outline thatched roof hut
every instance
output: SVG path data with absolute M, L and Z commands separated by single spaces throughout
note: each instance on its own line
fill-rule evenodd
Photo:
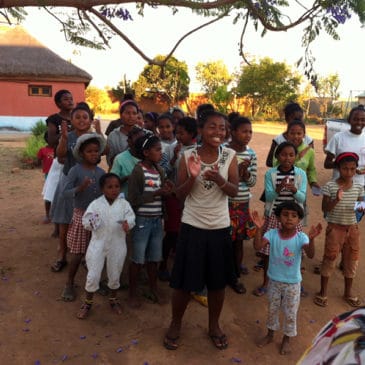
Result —
M 82 82 L 87 86 L 92 78 L 90 74 L 65 60 L 50 50 L 30 35 L 21 26 L 11 27 L 3 27 L 0 27 L 0 80 L 27 80 L 31 79 L 35 81 L 59 81 Z

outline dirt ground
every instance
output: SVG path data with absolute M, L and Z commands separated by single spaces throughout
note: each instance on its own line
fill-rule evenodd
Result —
M 313 273 L 313 268 L 321 259 L 324 234 L 317 239 L 315 260 L 305 259 L 304 285 L 310 296 L 302 300 L 298 317 L 298 335 L 292 342 L 292 353 L 284 357 L 278 354 L 278 345 L 282 334 L 277 334 L 274 343 L 263 349 L 256 348 L 256 341 L 265 334 L 265 323 L 267 302 L 265 297 L 256 297 L 250 293 L 261 281 L 262 274 L 251 270 L 257 260 L 251 242 L 247 242 L 245 261 L 250 269 L 250 274 L 242 278 L 248 290 L 245 295 L 237 295 L 228 287 L 221 322 L 229 340 L 229 348 L 224 351 L 215 350 L 207 335 L 207 309 L 191 300 L 185 317 L 178 351 L 167 351 L 162 346 L 162 339 L 170 319 L 170 304 L 161 306 L 145 300 L 140 310 L 130 310 L 125 303 L 127 291 L 119 291 L 125 314 L 118 317 L 110 311 L 106 297 L 96 295 L 94 308 L 89 318 L 81 322 L 75 316 L 83 298 L 83 287 L 85 280 L 85 271 L 82 267 L 77 275 L 78 297 L 75 302 L 68 303 L 58 300 L 66 279 L 66 272 L 52 273 L 49 266 L 55 257 L 57 240 L 50 237 L 53 226 L 40 223 L 44 214 L 41 193 L 44 178 L 40 169 L 19 169 L 12 173 L 12 169 L 21 166 L 18 158 L 20 149 L 24 144 L 24 137 L 14 139 L 0 134 L 0 364 L 58 364 L 63 363 L 79 365 L 98 364 L 204 364 L 222 364 L 239 363 L 247 365 L 254 364 L 295 364 L 318 330 L 333 316 L 350 308 L 342 299 L 343 284 L 341 273 L 337 270 L 330 282 L 329 305 L 326 309 L 315 306 L 312 301 L 313 295 L 319 286 L 319 276 Z M 259 133 L 255 127 L 251 145 L 258 155 L 259 163 L 259 174 L 257 186 L 252 189 L 253 195 L 252 206 L 263 211 L 262 204 L 258 200 L 263 188 L 263 175 L 266 170 L 264 162 L 273 135 Z M 320 207 L 321 199 L 308 193 L 309 224 L 324 222 Z M 320 140 L 316 138 L 315 142 L 319 184 L 324 184 L 331 174 L 323 169 L 323 156 Z M 362 263 L 353 289 L 364 299 L 364 286 L 360 280 L 364 273 L 364 266 Z M 321 131 L 319 126 L 308 129 L 308 134 L 320 139 Z M 160 283 L 167 296 L 170 290 L 166 283 Z M 279 133 L 284 127 L 280 126 L 273 134 Z M 360 226 L 364 235 L 364 224 Z

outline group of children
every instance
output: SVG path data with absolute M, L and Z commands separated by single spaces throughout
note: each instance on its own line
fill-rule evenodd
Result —
M 48 139 L 57 144 L 54 164 L 61 165 L 52 181 L 58 181 L 52 200 L 51 218 L 59 227 L 59 244 L 58 257 L 51 270 L 58 272 L 69 263 L 68 277 L 62 296 L 66 301 L 75 299 L 74 279 L 84 255 L 88 271 L 85 288 L 86 298 L 77 315 L 80 319 L 86 318 L 92 307 L 93 294 L 99 289 L 103 268 L 106 261 L 110 306 L 115 313 L 122 314 L 121 305 L 116 295 L 125 258 L 129 256 L 129 286 L 128 303 L 133 309 L 141 305 L 138 294 L 138 277 L 142 267 L 147 271 L 150 299 L 163 304 L 166 300 L 158 288 L 157 279 L 169 281 L 172 288 L 172 320 L 163 342 L 168 350 L 177 350 L 183 315 L 192 294 L 206 292 L 209 318 L 209 335 L 216 349 L 225 349 L 228 345 L 227 337 L 219 326 L 219 319 L 224 301 L 224 289 L 227 284 L 240 295 L 247 290 L 239 280 L 240 274 L 248 271 L 243 262 L 243 240 L 254 238 L 254 248 L 260 252 L 264 262 L 264 283 L 253 292 L 260 296 L 266 293 L 269 299 L 268 332 L 260 346 L 270 343 L 279 327 L 279 312 L 282 307 L 285 316 L 284 333 L 280 349 L 281 355 L 288 352 L 289 338 L 296 335 L 296 319 L 301 293 L 301 258 L 304 251 L 309 258 L 314 256 L 314 239 L 321 233 L 322 225 L 312 226 L 307 236 L 302 230 L 308 213 L 306 201 L 308 183 L 315 195 L 323 194 L 322 208 L 328 222 L 321 273 L 321 290 L 315 295 L 314 304 L 327 306 L 327 286 L 337 258 L 342 253 L 345 282 L 344 300 L 352 306 L 358 306 L 362 303 L 351 291 L 359 256 L 359 234 L 354 204 L 364 198 L 364 183 L 357 183 L 352 179 L 363 172 L 358 167 L 365 141 L 361 131 L 365 125 L 365 109 L 360 106 L 351 111 L 349 118 L 350 130 L 358 139 L 359 150 L 342 151 L 343 142 L 329 144 L 325 167 L 335 168 L 339 174 L 321 188 L 318 184 L 314 160 L 313 140 L 306 135 L 302 109 L 293 102 L 286 107 L 285 113 L 288 124 L 285 133 L 274 139 L 266 163 L 271 166 L 265 175 L 264 191 L 260 199 L 264 201 L 264 218 L 256 211 L 250 213 L 251 188 L 255 185 L 257 176 L 257 156 L 249 146 L 252 135 L 251 120 L 237 114 L 227 116 L 216 111 L 212 105 L 206 104 L 198 108 L 196 118 L 186 117 L 180 110 L 160 115 L 146 112 L 144 125 L 138 122 L 139 108 L 134 100 L 126 100 L 121 104 L 119 121 L 112 121 L 106 141 L 100 129 L 100 123 L 94 121 L 90 109 L 83 103 L 71 108 L 70 93 L 63 89 L 54 98 L 61 113 L 48 120 Z M 108 173 L 98 167 L 103 154 L 107 155 Z M 168 269 L 168 256 L 173 251 L 175 256 L 172 271 Z M 66 261 L 67 246 L 70 254 Z M 92 123 L 96 132 L 91 132 Z

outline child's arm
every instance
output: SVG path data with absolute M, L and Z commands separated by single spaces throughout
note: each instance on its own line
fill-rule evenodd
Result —
M 254 155 L 251 155 L 250 168 L 249 176 L 247 180 L 244 180 L 246 184 L 248 187 L 252 187 L 255 186 L 257 179 L 257 158 L 256 154 L 252 154 Z
M 90 203 L 82 218 L 82 224 L 85 229 L 89 231 L 97 230 L 101 225 L 101 218 L 97 208 L 97 207 L 94 206 L 97 204 L 95 200 L 94 202 Z
M 191 155 L 188 160 L 189 168 L 187 165 L 184 156 L 182 156 L 177 173 L 177 183 L 176 194 L 179 199 L 183 200 L 187 197 L 191 190 L 198 175 L 199 175 L 201 166 L 200 161 L 200 155 Z M 188 173 L 188 168 L 190 169 L 190 176 Z
M 315 163 L 315 154 L 313 149 L 312 149 L 308 151 L 308 160 L 307 175 L 308 181 L 311 187 L 315 186 L 319 187 L 319 185 L 317 182 L 317 173 Z
M 57 158 L 62 159 L 64 159 L 65 158 L 67 154 L 67 150 L 68 132 L 68 128 L 67 123 L 66 121 L 62 121 L 61 128 L 61 136 L 56 150 L 56 154 Z
M 161 188 L 157 190 L 148 192 L 144 191 L 144 174 L 142 169 L 140 165 L 136 165 L 134 169 L 129 177 L 128 182 L 128 200 L 135 211 L 138 207 L 145 203 L 149 203 L 154 201 L 156 196 L 165 196 L 171 193 L 174 185 L 170 182 L 164 182 Z
M 295 168 L 295 178 L 296 182 L 292 183 L 285 184 L 285 189 L 290 191 L 292 192 L 294 197 L 297 202 L 302 203 L 306 200 L 307 178 L 306 172 L 299 168 Z
M 124 201 L 125 203 L 124 222 L 126 222 L 128 227 L 128 228 L 126 231 L 124 227 L 123 228 L 126 232 L 132 229 L 135 225 L 135 215 L 133 210 L 130 204 L 126 201 Z
M 342 199 L 343 195 L 343 191 L 341 188 L 337 190 L 336 197 L 333 201 L 329 195 L 323 195 L 322 202 L 322 209 L 323 213 L 325 213 L 329 212 L 334 209 L 338 202 Z
M 266 239 L 263 240 L 263 235 L 262 231 L 264 223 L 264 217 L 261 217 L 258 212 L 254 210 L 251 215 L 251 217 L 253 221 L 256 226 L 256 231 L 254 239 L 253 244 L 255 250 L 259 250 L 264 247 L 267 243 Z
M 308 258 L 313 258 L 315 254 L 315 250 L 314 239 L 321 233 L 322 229 L 322 225 L 320 223 L 316 226 L 312 226 L 308 234 L 309 240 L 309 244 L 303 246 L 303 248 Z
M 218 168 L 205 171 L 204 176 L 207 180 L 210 180 L 216 183 L 219 188 L 227 195 L 231 197 L 235 197 L 238 192 L 238 184 L 239 180 L 238 173 L 237 159 L 235 155 L 230 164 L 228 171 L 228 176 L 227 180 L 220 174 Z
M 277 144 L 273 139 L 272 142 L 266 161 L 266 166 L 269 167 L 273 167 L 273 163 L 274 153 L 277 146 Z
M 330 152 L 326 151 L 326 157 L 324 163 L 324 168 L 327 169 L 333 169 L 335 167 L 334 164 L 335 159 L 335 155 Z

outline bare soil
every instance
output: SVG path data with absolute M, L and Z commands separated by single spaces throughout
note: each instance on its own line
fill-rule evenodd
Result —
M 242 277 L 247 289 L 246 295 L 238 295 L 228 288 L 221 322 L 229 340 L 229 348 L 224 351 L 215 350 L 207 334 L 207 309 L 194 301 L 189 304 L 177 351 L 166 351 L 162 345 L 162 340 L 170 319 L 170 305 L 153 304 L 145 298 L 141 310 L 130 310 L 126 304 L 127 291 L 119 291 L 125 313 L 119 317 L 110 311 L 106 297 L 96 294 L 95 303 L 89 318 L 83 321 L 77 319 L 76 314 L 81 304 L 86 271 L 81 267 L 77 276 L 78 296 L 76 302 L 66 303 L 59 299 L 66 279 L 66 271 L 54 273 L 49 270 L 56 254 L 57 240 L 50 237 L 53 226 L 40 223 L 44 215 L 41 193 L 44 178 L 40 169 L 22 169 L 19 157 L 20 149 L 24 144 L 24 138 L 11 138 L 0 134 L 0 364 L 56 364 L 65 363 L 78 365 L 91 364 L 227 364 L 231 363 L 273 365 L 294 364 L 299 358 L 319 329 L 333 316 L 351 308 L 342 300 L 343 284 L 341 272 L 337 270 L 330 281 L 329 304 L 328 308 L 321 308 L 313 304 L 313 295 L 318 290 L 320 276 L 313 274 L 313 267 L 319 263 L 323 251 L 324 233 L 317 239 L 315 260 L 304 259 L 306 270 L 303 276 L 303 285 L 310 295 L 302 300 L 298 317 L 298 336 L 292 340 L 292 354 L 285 356 L 279 355 L 278 350 L 281 334 L 277 334 L 273 343 L 262 349 L 256 346 L 257 341 L 266 333 L 265 325 L 267 302 L 265 297 L 256 297 L 250 292 L 261 283 L 262 273 L 251 270 L 257 260 L 251 242 L 245 243 L 246 252 L 245 261 L 250 270 L 249 275 Z M 259 157 L 259 174 L 257 186 L 252 189 L 253 195 L 252 206 L 262 211 L 264 207 L 258 199 L 263 189 L 263 176 L 266 170 L 264 161 L 273 135 L 255 132 L 251 145 Z M 325 223 L 320 209 L 321 199 L 308 193 L 309 224 Z M 323 169 L 323 156 L 320 139 L 315 139 L 319 183 L 323 185 L 330 178 L 330 172 Z M 364 265 L 360 264 L 358 277 L 355 281 L 354 290 L 363 299 L 364 285 L 360 279 L 364 274 Z M 319 126 L 308 130 L 308 134 L 320 138 L 321 131 Z M 162 290 L 169 296 L 170 290 L 166 283 L 161 283 Z M 364 235 L 364 223 L 360 228 Z

